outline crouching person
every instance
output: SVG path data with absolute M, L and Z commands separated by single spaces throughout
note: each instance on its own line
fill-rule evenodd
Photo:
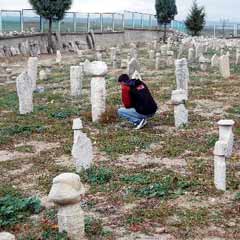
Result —
M 130 79 L 127 74 L 124 74 L 119 77 L 118 81 L 121 85 L 122 91 L 122 102 L 124 106 L 118 109 L 118 113 L 119 117 L 127 120 L 133 124 L 137 130 L 143 128 L 147 123 L 147 119 L 153 117 L 157 110 L 157 105 L 154 100 L 146 84 L 141 81 L 137 79 Z

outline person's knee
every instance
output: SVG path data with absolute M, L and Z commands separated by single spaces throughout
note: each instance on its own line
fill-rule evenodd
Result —
M 124 114 L 124 108 L 119 108 L 117 112 L 119 117 L 123 116 Z

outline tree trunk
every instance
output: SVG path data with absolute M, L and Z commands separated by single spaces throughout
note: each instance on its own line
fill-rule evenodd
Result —
M 167 35 L 167 25 L 165 22 L 164 27 L 164 31 L 163 42 L 166 43 Z
M 49 20 L 48 38 L 48 53 L 50 53 L 50 54 L 55 52 L 53 44 L 52 35 L 52 23 L 53 21 L 51 17 Z

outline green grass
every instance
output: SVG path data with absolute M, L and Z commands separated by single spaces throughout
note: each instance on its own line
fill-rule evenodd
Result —
M 238 74 L 240 73 L 240 66 L 238 65 L 233 64 L 235 65 L 231 66 L 231 73 Z
M 16 151 L 20 152 L 29 153 L 34 153 L 35 151 L 34 152 L 34 147 L 30 145 L 26 145 L 22 146 L 16 147 Z
M 42 233 L 41 239 L 43 240 L 47 240 L 51 239 L 56 240 L 67 240 L 69 239 L 66 232 L 60 233 L 59 234 L 58 230 L 54 230 L 50 228 L 46 230 Z
M 124 168 L 115 168 L 110 170 L 108 169 L 99 167 L 93 170 L 90 169 L 89 174 L 82 172 L 81 177 L 82 181 L 90 184 L 91 186 L 90 190 L 89 190 L 91 194 L 96 194 L 97 192 L 101 192 L 105 193 L 113 198 L 119 198 L 119 201 L 131 202 L 131 199 L 143 198 L 146 199 L 154 198 L 159 199 L 168 199 L 175 198 L 188 192 L 198 188 L 199 184 L 197 179 L 193 180 L 189 177 L 183 177 L 177 174 L 172 171 L 168 170 L 157 171 L 153 172 L 142 169 L 136 170 L 133 172 Z
M 184 209 L 177 211 L 177 215 L 179 219 L 179 223 L 176 225 L 182 226 L 180 227 L 186 230 L 190 229 L 196 226 L 206 225 L 209 220 L 208 216 L 209 214 L 208 209 L 203 207 L 202 208 L 190 209 Z
M 146 198 L 165 198 L 177 196 L 181 195 L 195 184 L 195 183 L 180 179 L 174 176 L 165 175 L 159 182 L 152 183 L 142 187 L 138 187 L 134 189 L 129 190 L 132 191 L 136 196 Z
M 106 229 L 103 228 L 103 224 L 101 220 L 93 217 L 91 216 L 86 216 L 84 220 L 85 224 L 85 233 L 88 238 L 88 239 L 92 240 L 99 239 L 103 239 L 101 238 L 105 236 L 107 237 L 111 237 L 112 233 Z
M 149 174 L 138 173 L 140 174 L 132 175 L 123 176 L 119 179 L 122 181 L 126 184 L 146 184 L 151 182 L 151 175 Z
M 174 158 L 178 157 L 185 152 L 188 151 L 192 152 L 194 155 L 202 153 L 203 154 L 208 152 L 214 145 L 217 139 L 215 135 L 214 136 L 210 136 L 202 134 L 200 135 L 199 133 L 190 131 L 184 131 L 186 132 L 177 133 L 174 135 L 165 137 L 163 142 L 162 143 L 162 147 L 159 149 L 154 150 L 152 153 L 155 156 L 159 156 L 163 157 Z
M 3 228 L 3 229 L 16 225 L 16 224 L 24 221 L 31 214 L 37 214 L 39 213 L 41 208 L 40 204 L 40 200 L 34 197 L 30 198 L 21 198 L 7 194 L 7 195 L 4 196 L 0 198 L 0 229 Z
M 16 92 L 9 92 L 8 90 L 4 89 L 2 90 L 0 90 L 0 110 L 11 111 L 17 111 L 18 109 L 18 98 Z
M 34 94 L 34 113 L 24 116 L 18 115 L 18 101 L 14 85 L 9 85 L 0 89 L 0 109 L 1 113 L 0 134 L 1 149 L 32 153 L 35 149 L 26 142 L 31 141 L 58 142 L 61 147 L 42 152 L 36 156 L 0 163 L 0 173 L 3 177 L 4 184 L 0 189 L 0 199 L 9 193 L 15 199 L 24 199 L 20 192 L 7 185 L 12 184 L 22 188 L 21 192 L 36 191 L 46 195 L 49 191 L 54 177 L 63 172 L 75 172 L 74 168 L 57 164 L 55 160 L 61 160 L 62 155 L 70 157 L 72 145 L 72 119 L 80 116 L 84 124 L 84 130 L 92 140 L 97 158 L 94 166 L 80 174 L 81 181 L 89 187 L 84 200 L 83 208 L 92 215 L 97 213 L 98 218 L 89 217 L 84 221 L 88 239 L 114 239 L 114 233 L 103 227 L 114 224 L 117 229 L 124 228 L 128 233 L 138 231 L 145 234 L 155 230 L 155 226 L 164 225 L 170 234 L 175 235 L 179 240 L 186 239 L 194 239 L 208 223 L 221 228 L 226 232 L 238 233 L 239 221 L 238 207 L 240 196 L 238 192 L 239 180 L 238 170 L 233 167 L 228 168 L 227 176 L 228 194 L 234 193 L 235 199 L 229 200 L 228 204 L 219 204 L 223 197 L 223 193 L 216 191 L 213 181 L 213 169 L 212 152 L 214 145 L 218 138 L 216 123 L 219 119 L 219 115 L 204 117 L 193 111 L 198 106 L 196 101 L 209 100 L 222 102 L 228 106 L 229 112 L 225 117 L 232 117 L 235 121 L 236 148 L 240 134 L 240 128 L 238 117 L 240 110 L 237 104 L 238 96 L 231 93 L 238 91 L 240 86 L 238 77 L 239 67 L 232 67 L 233 77 L 227 81 L 221 78 L 217 69 L 211 69 L 207 74 L 200 72 L 198 64 L 189 65 L 191 78 L 189 101 L 187 107 L 189 111 L 189 125 L 179 130 L 174 129 L 173 107 L 168 104 L 172 91 L 176 86 L 174 67 L 154 71 L 152 62 L 145 58 L 146 49 L 141 48 L 141 55 L 142 74 L 155 98 L 159 103 L 160 113 L 150 120 L 148 125 L 140 131 L 134 131 L 131 125 L 119 120 L 115 113 L 121 102 L 120 88 L 117 83 L 117 74 L 111 70 L 107 77 L 107 110 L 100 122 L 96 124 L 91 122 L 91 105 L 89 100 L 90 82 L 90 77 L 85 76 L 83 82 L 83 95 L 79 98 L 72 98 L 69 94 L 69 68 L 72 63 L 59 65 L 53 64 L 49 80 L 38 82 L 45 87 L 45 92 L 40 94 Z M 39 216 L 39 222 L 33 222 L 26 217 L 11 229 L 18 239 L 24 240 L 43 239 L 67 239 L 65 234 L 59 234 L 56 228 L 57 219 L 56 214 L 56 209 L 44 210 Z M 172 166 L 172 170 L 166 170 L 161 162 L 162 157 L 174 163 L 178 158 L 186 160 L 186 166 Z M 141 164 L 137 158 L 138 154 L 147 155 L 147 159 L 158 159 L 159 163 L 149 164 Z M 32 166 L 22 174 L 13 175 L 16 171 L 28 164 Z M 237 154 L 229 160 L 229 167 L 239 162 L 239 158 Z M 218 199 L 214 206 L 206 202 L 210 197 Z M 35 188 L 24 183 L 30 179 L 25 176 L 32 176 L 32 182 Z M 117 211 L 132 203 L 128 211 Z M 236 222 L 236 227 L 227 227 L 230 221 Z M 178 208 L 179 200 L 185 206 L 190 208 Z M 13 146 L 23 142 L 27 143 L 19 148 Z M 89 52 L 88 58 L 93 59 L 95 55 Z M 193 207 L 195 203 L 199 206 L 203 203 L 205 207 Z M 98 161 L 99 157 L 104 157 L 104 161 Z M 215 52 L 208 52 L 209 56 Z M 126 48 L 123 55 L 126 56 Z M 80 58 L 76 58 L 76 64 Z M 104 59 L 109 62 L 108 58 Z
M 14 187 L 13 186 L 2 182 L 1 184 L 0 182 L 0 198 L 5 197 L 3 196 L 9 195 L 15 197 L 22 197 L 22 195 L 19 190 Z
M 49 118 L 54 118 L 60 120 L 68 118 L 72 116 L 77 116 L 75 115 L 79 114 L 79 110 L 77 108 L 76 110 L 72 109 L 68 111 L 64 111 L 54 112 L 49 114 Z
M 228 112 L 234 114 L 240 114 L 240 106 L 234 106 L 234 107 L 229 109 Z
M 17 136 L 29 136 L 33 133 L 42 133 L 45 131 L 45 127 L 41 125 L 14 125 L 10 127 L 4 127 L 0 129 L 0 144 L 6 144 L 10 141 Z
M 134 208 L 128 213 L 124 216 L 124 220 L 125 224 L 130 225 L 140 224 L 141 225 L 145 222 L 151 222 L 164 224 L 169 216 L 172 216 L 176 210 L 174 206 L 169 206 L 166 201 L 160 201 L 162 202 L 157 202 L 149 203 L 145 202 Z
M 111 179 L 113 175 L 113 173 L 111 169 L 100 167 L 91 167 L 91 168 L 81 172 L 80 177 L 81 175 L 81 180 L 88 183 L 92 185 L 99 185 L 108 183 Z
M 118 129 L 117 131 L 113 131 L 109 132 L 108 131 L 103 129 L 97 137 L 97 145 L 99 146 L 100 150 L 105 152 L 109 155 L 113 157 L 115 157 L 120 154 L 131 154 L 140 149 L 142 150 L 147 148 L 151 143 L 156 142 L 159 138 L 158 134 L 157 136 L 153 131 L 137 131 L 130 129 Z
M 238 192 L 235 196 L 235 200 L 238 201 L 240 201 L 240 192 Z

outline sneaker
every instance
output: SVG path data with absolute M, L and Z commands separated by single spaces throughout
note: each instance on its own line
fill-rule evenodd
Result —
M 139 123 L 135 129 L 136 130 L 142 129 L 147 123 L 147 120 L 146 119 L 142 119 L 140 123 Z

